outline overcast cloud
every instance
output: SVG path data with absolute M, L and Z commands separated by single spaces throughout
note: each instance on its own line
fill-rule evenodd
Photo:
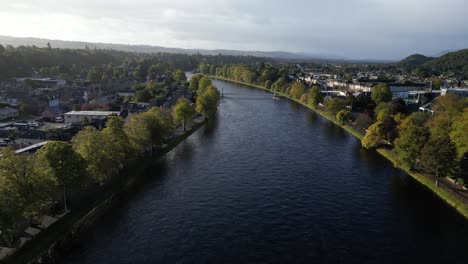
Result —
M 367 59 L 398 59 L 413 53 L 436 54 L 442 51 L 468 47 L 468 24 L 466 17 L 468 6 L 468 0 L 295 0 L 283 1 L 261 0 L 105 0 L 0 0 L 0 34 L 21 37 L 36 37 L 69 40 L 131 44 L 144 44 L 185 48 L 256 50 L 280 50 L 298 52 L 334 54 L 348 58 Z

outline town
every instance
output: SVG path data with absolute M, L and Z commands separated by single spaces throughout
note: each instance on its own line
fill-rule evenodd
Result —
M 45 159 L 59 163 L 68 162 L 66 167 L 60 167 L 53 173 L 57 178 L 50 196 L 41 192 L 25 195 L 23 211 L 16 211 L 4 219 L 0 226 L 9 230 L 0 234 L 2 247 L 0 257 L 7 257 L 20 249 L 39 234 L 46 232 L 51 225 L 63 217 L 75 217 L 74 210 L 84 210 L 80 203 L 97 201 L 101 191 L 113 192 L 122 186 L 121 174 L 128 168 L 132 168 L 135 157 L 144 157 L 162 154 L 174 143 L 215 115 L 217 106 L 224 93 L 214 87 L 212 81 L 218 79 L 266 89 L 278 96 L 291 99 L 315 110 L 339 125 L 348 128 L 362 140 L 362 146 L 371 149 L 382 148 L 386 152 L 403 158 L 395 160 L 413 170 L 423 170 L 429 175 L 437 175 L 435 186 L 439 185 L 439 173 L 450 176 L 440 182 L 441 186 L 466 201 L 466 161 L 465 142 L 455 142 L 451 159 L 444 167 L 423 163 L 439 153 L 435 149 L 422 158 L 429 132 L 428 117 L 441 112 L 441 108 L 457 105 L 457 109 L 449 117 L 455 125 L 461 122 L 455 116 L 465 111 L 468 94 L 468 75 L 465 68 L 440 71 L 437 67 L 431 69 L 430 60 L 414 65 L 414 55 L 400 62 L 380 64 L 373 63 L 290 61 L 260 57 L 165 54 L 140 54 L 100 50 L 91 50 L 87 47 L 83 50 L 75 50 L 76 61 L 61 61 L 59 65 L 38 67 L 39 63 L 25 69 L 18 64 L 18 71 L 5 72 L 0 83 L 0 146 L 2 150 L 2 162 L 35 166 L 32 159 Z M 52 48 L 49 43 L 48 48 L 0 46 L 0 55 L 14 56 L 23 52 L 42 53 L 53 58 L 62 56 L 69 51 Z M 423 137 L 402 142 L 406 130 L 411 131 L 413 122 L 420 122 Z M 89 56 L 109 56 L 115 57 L 104 59 L 97 64 L 75 64 Z M 75 168 L 77 173 L 67 184 L 59 176 Z M 468 50 L 462 50 L 433 60 L 446 60 L 445 56 L 462 57 Z M 84 170 L 88 176 L 84 184 L 78 180 Z M 48 189 L 53 183 L 45 181 L 38 185 Z M 57 187 L 63 188 L 63 197 L 57 197 Z M 10 168 L 0 161 L 0 168 L 8 172 Z M 92 153 L 102 147 L 104 154 Z M 60 153 L 59 159 L 53 159 L 55 152 Z M 32 168 L 26 177 L 33 177 Z M 84 160 L 83 164 L 77 165 L 77 160 Z M 66 189 L 70 189 L 71 194 L 66 196 Z M 448 144 L 446 140 L 436 144 Z

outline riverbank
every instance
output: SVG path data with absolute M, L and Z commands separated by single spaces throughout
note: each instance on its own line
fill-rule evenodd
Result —
M 189 131 L 176 133 L 174 138 L 160 149 L 152 157 L 144 157 L 133 163 L 128 165 L 121 173 L 123 182 L 115 182 L 101 192 L 89 199 L 85 206 L 72 210 L 54 224 L 37 235 L 22 247 L 5 259 L 0 261 L 0 263 L 54 263 L 56 259 L 63 255 L 83 235 L 91 228 L 96 220 L 110 209 L 119 203 L 121 199 L 138 181 L 141 175 L 149 166 L 162 157 L 207 123 L 206 119 L 199 117 L 195 121 L 193 126 Z M 137 175 L 132 177 L 127 177 L 130 175 Z
M 401 169 L 417 181 L 429 189 L 447 204 L 453 208 L 467 219 L 468 219 L 468 204 L 452 190 L 441 186 L 435 186 L 434 180 L 429 177 L 417 172 L 412 171 L 408 168 L 403 167 L 398 165 L 394 156 L 386 149 L 377 149 L 376 151 L 392 163 L 394 167 Z M 278 95 L 296 102 L 318 113 L 322 116 L 344 129 L 358 139 L 362 139 L 364 137 L 360 133 L 349 126 L 338 122 L 333 116 L 326 112 L 319 109 L 315 109 L 306 104 L 303 103 L 282 93 L 277 93 Z M 251 84 L 215 76 L 207 76 L 211 78 L 239 84 L 271 92 L 272 91 L 262 86 Z

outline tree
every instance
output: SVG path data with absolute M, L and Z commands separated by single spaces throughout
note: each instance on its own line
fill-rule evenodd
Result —
M 109 150 L 115 154 L 113 156 L 116 167 L 120 168 L 124 166 L 125 160 L 129 158 L 130 154 L 130 144 L 129 139 L 127 135 L 124 130 L 124 122 L 122 118 L 115 116 L 110 116 L 107 121 L 105 127 L 102 131 L 103 137 L 106 142 L 110 142 L 113 144 L 109 146 Z
M 299 99 L 302 94 L 304 93 L 305 89 L 305 85 L 301 82 L 294 82 L 290 88 L 290 90 L 289 94 L 292 98 L 297 99 Z
M 325 109 L 330 112 L 335 116 L 339 111 L 347 109 L 346 108 L 346 104 L 345 100 L 338 98 L 331 98 L 325 102 Z
M 161 74 L 161 66 L 158 64 L 153 64 L 153 66 L 152 64 L 148 70 L 148 73 L 149 77 L 151 80 L 155 80 L 158 75 Z
M 145 88 L 145 89 L 135 92 L 133 100 L 137 102 L 149 102 L 150 99 L 151 101 L 152 95 L 149 89 Z
M 420 155 L 421 148 L 423 148 L 429 137 L 429 132 L 428 128 L 423 125 L 425 124 L 419 124 L 414 121 L 414 117 L 417 115 L 413 115 L 404 120 L 400 130 L 399 137 L 395 141 L 395 146 L 394 151 L 396 154 L 398 161 L 402 164 L 411 168 L 416 164 L 417 159 Z
M 6 148 L 1 150 L 0 169 L 0 179 L 2 195 L 8 196 L 12 198 L 16 206 L 21 213 L 21 216 L 31 221 L 35 220 L 46 207 L 51 203 L 53 195 L 53 188 L 56 183 L 50 175 L 39 169 L 37 161 L 33 155 L 17 155 L 12 149 Z
M 186 130 L 186 126 L 191 124 L 189 123 L 191 123 L 196 112 L 190 101 L 184 98 L 179 98 L 173 110 L 173 118 L 176 123 L 182 124 L 183 129 L 184 133 Z
M 196 106 L 196 111 L 203 114 L 206 117 L 211 117 L 216 113 L 217 109 L 220 99 L 220 94 L 218 90 L 213 86 L 208 86 L 204 92 L 197 97 Z
M 377 122 L 375 123 L 369 127 L 364 137 L 361 142 L 363 147 L 369 149 L 375 148 L 379 145 L 382 140 L 383 128 L 382 129 L 383 126 L 381 122 Z
M 265 88 L 267 89 L 271 89 L 272 83 L 272 81 L 270 80 L 266 80 L 264 83 Z
M 387 102 L 392 100 L 392 94 L 390 89 L 388 85 L 381 83 L 373 87 L 372 88 L 371 95 L 371 99 L 377 104 L 381 103 L 382 102 Z
M 203 76 L 200 74 L 196 74 L 192 76 L 190 80 L 189 88 L 192 92 L 196 92 L 198 90 L 199 86 L 199 82 L 200 80 Z
M 420 162 L 421 166 L 425 172 L 436 176 L 436 187 L 438 184 L 438 180 L 440 176 L 451 176 L 455 175 L 458 165 L 456 159 L 456 149 L 455 145 L 451 142 L 448 136 L 437 136 L 435 137 L 431 136 L 430 140 L 425 144 L 421 151 Z
M 0 55 L 4 53 L 5 51 L 5 50 L 4 46 L 0 44 Z
M 175 81 L 180 83 L 186 81 L 187 79 L 185 74 L 186 73 L 181 70 L 177 70 L 173 75 L 173 77 Z
M 67 188 L 75 188 L 83 185 L 86 181 L 86 161 L 78 153 L 74 151 L 72 145 L 68 143 L 54 141 L 48 143 L 37 152 L 37 158 L 45 168 L 55 179 L 63 191 L 64 210 L 67 211 Z
M 466 154 L 464 153 L 468 153 L 468 108 L 463 109 L 463 114 L 457 116 L 452 124 L 452 130 L 450 133 L 450 137 L 451 141 L 455 144 L 457 151 L 458 157 L 461 158 Z
M 359 113 L 358 115 L 357 113 L 357 117 L 355 121 L 355 129 L 361 133 L 367 129 L 373 122 L 372 118 L 370 118 L 368 114 L 363 113 Z
M 352 117 L 352 115 L 350 111 L 346 110 L 341 110 L 336 114 L 336 118 L 342 125 L 344 122 L 348 122 L 351 121 Z
M 437 77 L 432 77 L 430 78 L 429 79 L 430 83 L 431 81 L 432 86 L 431 88 L 435 90 L 439 90 L 441 86 L 442 82 L 443 81 L 439 78 Z
M 99 68 L 95 66 L 94 66 L 89 69 L 87 77 L 87 80 L 91 82 L 96 83 L 100 82 L 102 78 L 102 74 Z
M 205 89 L 211 85 L 211 80 L 205 76 L 204 76 L 199 80 L 198 89 L 198 93 L 202 94 L 203 92 L 204 94 Z
M 113 148 L 114 142 L 108 142 L 101 132 L 92 127 L 88 126 L 83 129 L 73 137 L 72 141 L 73 149 L 85 159 L 87 165 L 86 170 L 87 172 L 97 183 L 102 184 L 106 183 L 109 179 L 111 177 L 118 173 L 119 165 L 116 157 L 120 153 L 115 153 Z
M 174 124 L 169 112 L 160 108 L 154 107 L 146 112 L 140 113 L 132 116 L 129 121 L 125 123 L 124 128 L 125 132 L 129 138 L 130 144 L 135 151 L 142 153 L 149 148 L 152 151 L 154 145 L 161 144 L 166 140 L 164 139 L 174 131 Z
M 313 86 L 309 91 L 308 100 L 308 104 L 314 108 L 320 103 L 323 103 L 323 95 L 322 95 L 320 87 L 316 86 Z

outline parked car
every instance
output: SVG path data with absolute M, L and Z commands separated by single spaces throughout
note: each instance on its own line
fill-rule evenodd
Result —
M 30 121 L 32 122 L 28 122 L 29 126 L 31 127 L 35 127 L 36 128 L 40 127 L 41 124 L 40 123 L 35 121 Z
M 64 122 L 64 121 L 63 117 L 56 117 L 55 120 L 56 123 L 60 123 Z

